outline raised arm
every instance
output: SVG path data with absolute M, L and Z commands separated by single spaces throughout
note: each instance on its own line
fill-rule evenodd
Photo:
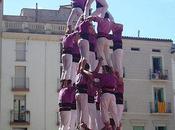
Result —
M 102 65 L 103 58 L 101 56 L 98 60 L 98 63 L 96 68 L 95 69 L 94 73 L 98 73 L 100 69 L 100 68 Z
M 77 74 L 81 73 L 80 72 L 80 71 L 82 64 L 82 60 L 81 58 L 78 65 Z
M 97 22 L 99 22 L 103 19 L 97 16 L 89 16 L 87 19 L 87 20 Z

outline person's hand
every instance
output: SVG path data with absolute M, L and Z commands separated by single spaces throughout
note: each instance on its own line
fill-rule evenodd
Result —
M 80 73 L 83 73 L 83 69 L 84 70 L 82 66 L 80 69 Z
M 94 17 L 90 16 L 86 18 L 86 20 L 91 21 L 94 19 L 92 18 Z

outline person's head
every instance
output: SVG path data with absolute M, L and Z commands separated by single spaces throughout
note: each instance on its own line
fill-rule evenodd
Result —
M 73 32 L 70 30 L 66 30 L 65 35 L 66 37 L 71 33 Z
M 67 80 L 67 85 L 71 85 L 72 81 L 73 80 L 68 79 L 70 80 Z
M 89 64 L 87 63 L 86 62 L 84 69 L 88 71 L 90 68 Z
M 106 12 L 104 18 L 109 19 L 109 14 L 110 13 Z
M 62 79 L 60 82 L 60 86 L 61 84 L 60 88 L 64 88 L 65 86 L 65 79 Z
M 110 73 L 111 75 L 112 71 L 112 67 L 108 66 L 109 65 L 106 65 L 102 66 L 102 72 L 105 73 Z

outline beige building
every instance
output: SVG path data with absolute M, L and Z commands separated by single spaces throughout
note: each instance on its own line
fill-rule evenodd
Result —
M 54 10 L 44 10 L 26 9 L 22 9 L 20 16 L 13 16 L 3 15 L 1 10 L 1 19 L 0 30 L 2 30 L 0 40 L 1 50 L 0 48 L 1 64 L 1 70 L 0 77 L 1 75 L 0 92 L 0 130 L 58 130 L 57 119 L 57 90 L 60 74 L 60 39 L 64 33 L 66 28 L 65 20 L 70 12 L 70 9 L 65 6 L 60 8 L 58 11 Z
M 123 42 L 125 55 L 124 56 L 125 78 L 125 99 L 127 102 L 127 111 L 124 115 L 123 121 L 124 125 L 124 130 L 172 130 L 175 128 L 174 123 L 174 114 L 173 110 L 174 106 L 173 99 L 173 91 L 172 66 L 171 62 L 172 58 L 170 51 L 172 44 L 172 40 L 158 39 L 131 37 L 124 37 Z
M 175 45 L 174 43 L 171 49 L 172 57 L 172 68 L 173 78 L 173 82 L 174 96 L 174 114 L 175 112 Z M 175 120 L 175 117 L 174 118 Z
M 48 10 L 22 9 L 20 16 L 11 16 L 3 15 L 1 2 L 0 13 L 0 79 L 0 130 L 58 130 L 57 119 L 57 89 L 59 85 L 60 69 L 60 39 L 64 33 L 66 28 L 66 21 L 70 12 L 69 6 L 61 6 L 59 10 Z M 174 107 L 173 98 L 172 55 L 170 51 L 172 44 L 172 40 L 131 37 L 123 37 L 124 54 L 125 88 L 125 110 L 123 120 L 123 130 L 174 130 L 174 115 L 173 111 Z

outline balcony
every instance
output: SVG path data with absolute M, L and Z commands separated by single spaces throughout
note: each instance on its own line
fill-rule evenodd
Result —
M 21 110 L 21 112 L 13 110 L 11 110 L 10 113 L 10 125 L 25 126 L 23 125 L 27 126 L 30 125 L 30 111 L 24 111 L 22 112 Z
M 12 80 L 12 91 L 17 91 L 28 92 L 29 90 L 29 78 L 23 77 L 13 77 Z
M 149 107 L 150 105 L 150 113 L 155 114 L 171 114 L 172 113 L 171 108 L 171 103 L 169 102 L 150 102 Z
M 150 80 L 168 80 L 168 70 L 162 70 L 155 72 L 154 71 L 150 69 Z
M 6 32 L 16 32 L 29 33 L 46 34 L 53 34 L 57 35 L 60 34 L 64 34 L 66 29 L 66 24 L 61 23 L 53 24 L 44 23 L 30 22 L 23 22 L 7 21 L 3 21 L 3 31 Z

